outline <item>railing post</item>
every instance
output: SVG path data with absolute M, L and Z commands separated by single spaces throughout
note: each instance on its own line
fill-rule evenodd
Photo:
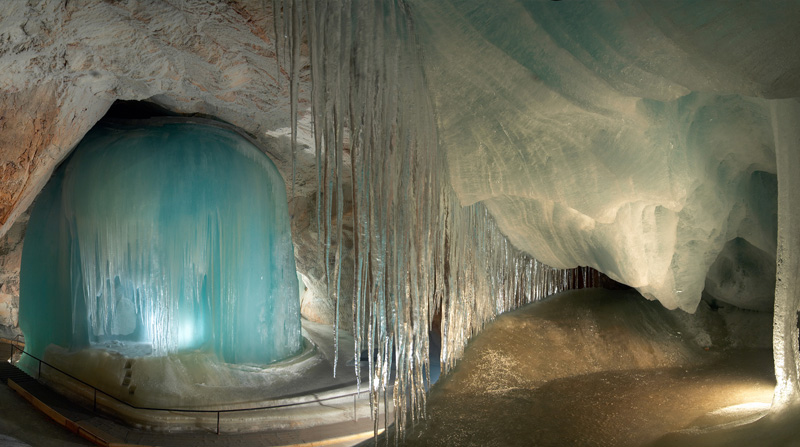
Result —
M 41 378 L 41 369 L 42 361 L 37 359 L 38 361 L 38 371 L 37 380 L 40 380 Z
M 221 412 L 217 411 L 217 423 L 216 434 L 219 435 L 220 433 L 220 413 Z

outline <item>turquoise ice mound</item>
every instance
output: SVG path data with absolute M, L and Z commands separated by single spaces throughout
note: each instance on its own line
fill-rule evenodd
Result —
M 55 173 L 37 199 L 30 218 L 22 260 L 20 292 L 20 325 L 26 337 L 28 351 L 41 358 L 50 343 L 74 350 L 93 346 L 146 345 L 154 356 L 197 350 L 212 352 L 223 362 L 242 364 L 268 364 L 298 353 L 302 347 L 297 280 L 284 181 L 273 163 L 247 139 L 227 128 L 199 123 L 150 120 L 140 124 L 101 124 L 89 132 L 70 157 Z

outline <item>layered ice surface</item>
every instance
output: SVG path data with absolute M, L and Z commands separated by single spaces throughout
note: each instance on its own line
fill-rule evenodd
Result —
M 226 128 L 189 122 L 160 121 L 143 124 L 100 124 L 88 134 L 40 194 L 33 209 L 22 260 L 20 325 L 31 353 L 40 357 L 50 343 L 74 350 L 87 347 L 137 347 L 137 352 L 160 356 L 194 350 L 210 352 L 226 363 L 267 364 L 297 353 L 301 348 L 298 289 L 284 182 L 272 162 L 247 139 Z
M 775 264 L 777 172 L 768 98 L 800 93 L 800 83 L 792 70 L 799 62 L 793 49 L 776 41 L 778 35 L 796 35 L 797 3 L 777 2 L 769 5 L 729 4 L 725 2 L 545 2 L 448 0 L 444 1 L 412 0 L 431 94 L 437 114 L 440 145 L 447 155 L 450 180 L 462 204 L 483 203 L 515 246 L 553 267 L 592 266 L 671 308 L 694 312 L 710 273 L 717 297 L 745 307 L 769 308 L 770 286 L 728 274 L 739 270 L 758 277 L 764 268 L 751 269 L 745 263 L 709 270 L 719 257 L 737 261 L 735 239 L 744 242 L 768 264 Z M 761 303 L 746 303 L 754 294 Z

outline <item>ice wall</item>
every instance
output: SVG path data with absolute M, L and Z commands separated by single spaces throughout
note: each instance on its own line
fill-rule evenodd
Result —
M 779 209 L 777 278 L 776 282 L 773 332 L 773 354 L 775 359 L 776 389 L 772 406 L 780 408 L 800 404 L 800 340 L 799 336 L 800 300 L 800 255 L 800 196 L 796 193 L 800 187 L 800 178 L 797 174 L 800 167 L 800 98 L 773 101 L 771 106 L 778 164 Z
M 719 2 L 532 2 L 501 0 L 497 2 L 412 0 L 412 8 L 438 122 L 440 147 L 447 152 L 450 179 L 462 205 L 483 203 L 515 246 L 557 268 L 588 264 L 671 308 L 695 311 L 710 268 L 728 242 L 739 237 L 770 258 L 775 254 L 776 167 L 768 101 L 755 96 L 785 95 L 800 88 L 797 53 L 776 36 L 797 34 L 798 4 L 789 2 L 763 4 Z M 737 284 L 726 289 L 734 296 L 717 296 L 742 305 L 750 298 L 745 291 L 751 285 Z
M 273 163 L 248 140 L 226 128 L 189 122 L 158 121 L 145 124 L 102 124 L 93 129 L 56 173 L 39 196 L 30 220 L 22 261 L 20 322 L 30 351 L 39 357 L 50 343 L 75 349 L 99 342 L 143 342 L 151 344 L 155 356 L 191 349 L 211 350 L 226 362 L 266 364 L 298 352 L 301 344 L 297 283 L 284 183 Z

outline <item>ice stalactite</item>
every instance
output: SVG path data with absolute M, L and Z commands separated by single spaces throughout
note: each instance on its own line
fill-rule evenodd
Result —
M 435 287 L 440 287 L 431 306 L 442 310 L 442 349 L 441 358 L 442 370 L 446 371 L 454 366 L 470 338 L 482 330 L 484 325 L 502 313 L 568 289 L 595 286 L 598 282 L 595 270 L 584 267 L 573 269 L 557 269 L 547 266 L 514 247 L 502 233 L 486 208 L 479 204 L 463 208 L 455 199 L 455 195 L 447 185 L 441 185 L 442 192 L 441 204 L 444 208 L 439 231 L 436 235 L 436 254 L 434 258 L 435 268 L 444 267 L 437 274 Z M 443 280 L 440 286 L 439 277 Z
M 155 356 L 196 349 L 214 351 L 224 362 L 266 364 L 299 352 L 301 343 L 297 281 L 283 179 L 271 161 L 252 143 L 231 130 L 215 126 L 169 121 L 134 125 L 101 125 L 92 130 L 42 191 L 32 213 L 22 262 L 20 322 L 32 353 L 41 357 L 49 344 L 82 349 L 94 343 L 149 343 Z
M 318 226 L 323 247 L 329 296 L 337 300 L 337 312 L 352 312 L 356 356 L 365 349 L 369 352 L 369 388 L 377 433 L 378 404 L 392 395 L 398 435 L 412 420 L 424 416 L 426 383 L 429 376 L 429 334 L 435 313 L 441 309 L 441 364 L 445 373 L 460 356 L 468 340 L 497 314 L 557 292 L 590 281 L 587 269 L 557 270 L 544 265 L 513 247 L 501 232 L 485 207 L 479 203 L 462 208 L 447 179 L 446 159 L 438 149 L 434 115 L 420 61 L 419 50 L 407 5 L 401 1 L 371 1 L 287 0 L 274 11 L 283 10 L 283 19 L 275 19 L 279 45 L 287 36 L 292 57 L 296 58 L 303 43 L 297 30 L 303 26 L 309 47 L 313 89 L 311 97 L 318 170 Z M 353 309 L 339 309 L 343 253 L 342 232 L 345 194 L 352 195 L 354 270 Z M 352 176 L 352 191 L 345 191 L 345 174 Z
M 776 388 L 772 405 L 777 408 L 800 402 L 800 346 L 798 338 L 798 317 L 800 313 L 800 253 L 800 197 L 797 193 L 800 188 L 800 178 L 797 174 L 800 169 L 800 102 L 796 99 L 772 100 L 771 108 L 778 173 L 778 242 L 773 334 L 773 353 L 775 361 Z

